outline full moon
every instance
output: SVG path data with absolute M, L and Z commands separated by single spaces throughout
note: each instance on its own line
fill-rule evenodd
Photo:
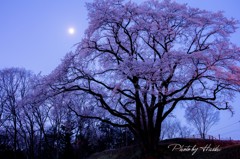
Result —
M 73 35 L 75 33 L 75 29 L 73 28 L 69 28 L 68 31 L 69 34 Z

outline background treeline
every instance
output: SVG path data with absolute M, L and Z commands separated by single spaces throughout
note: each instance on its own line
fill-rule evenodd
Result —
M 49 96 L 44 94 L 50 88 L 42 88 L 41 81 L 48 79 L 42 76 L 34 74 L 30 71 L 20 68 L 9 68 L 0 70 L 0 153 L 1 159 L 65 159 L 69 158 L 74 159 L 83 159 L 93 153 L 109 149 L 114 149 L 134 144 L 138 144 L 130 130 L 125 127 L 117 127 L 118 124 L 114 125 L 110 125 L 108 121 L 113 121 L 120 124 L 124 121 L 109 117 L 105 112 L 98 111 L 98 103 L 94 103 L 93 99 L 86 100 L 82 100 L 89 97 L 85 94 L 79 94 L 78 92 L 70 93 L 62 93 Z M 162 130 L 160 140 L 179 137 L 184 138 L 188 137 L 194 132 L 190 127 L 182 125 L 180 121 L 176 119 L 174 115 L 170 115 L 162 124 Z M 213 120 L 216 115 L 212 109 L 201 107 L 196 106 L 186 110 L 188 116 L 192 115 L 192 119 L 198 119 L 196 123 L 209 123 L 213 125 L 217 120 Z M 201 124 L 201 127 L 195 126 L 198 134 L 206 134 L 210 127 L 209 124 Z M 101 120 L 94 118 L 88 114 L 97 113 L 102 116 Z M 187 119 L 190 123 L 192 122 L 194 127 L 194 121 Z M 32 94 L 41 94 L 38 96 L 32 96 Z M 205 131 L 203 132 L 203 127 Z
M 81 125 L 75 129 L 67 127 L 63 125 L 53 125 L 52 127 L 46 128 L 44 134 L 40 130 L 36 130 L 33 134 L 29 134 L 29 132 L 17 128 L 18 137 L 16 145 L 16 151 L 14 151 L 14 146 L 15 142 L 12 137 L 12 131 L 2 129 L 0 139 L 0 155 L 2 159 L 12 159 L 10 158 L 24 159 L 28 158 L 35 159 L 66 159 L 70 158 L 75 159 L 81 159 L 86 157 L 95 152 L 99 152 L 107 149 L 111 149 L 123 147 L 131 144 L 133 139 L 129 131 L 119 128 L 115 128 L 101 122 L 94 122 L 88 120 L 82 121 L 85 126 L 84 130 L 79 130 L 82 129 Z M 78 131 L 78 133 L 74 133 L 74 131 Z M 31 135 L 34 135 L 33 138 Z
M 127 128 L 122 128 L 114 127 L 98 120 L 83 118 L 77 115 L 76 109 L 81 107 L 80 99 L 74 98 L 78 96 L 66 96 L 63 94 L 42 100 L 32 98 L 28 95 L 36 91 L 35 87 L 38 86 L 41 78 L 40 75 L 36 75 L 24 69 L 16 68 L 6 69 L 0 70 L 0 153 L 1 159 L 49 159 L 84 158 L 90 154 L 107 149 L 111 149 L 129 145 L 133 143 L 133 136 Z M 28 103 L 24 101 L 33 101 Z M 73 106 L 76 107 L 73 112 Z M 71 103 L 71 110 L 69 104 L 69 103 Z M 111 120 L 106 118 L 105 118 L 105 120 Z

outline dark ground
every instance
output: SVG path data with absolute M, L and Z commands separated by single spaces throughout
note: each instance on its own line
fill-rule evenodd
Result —
M 214 140 L 192 139 L 184 139 L 178 138 L 180 139 L 172 139 L 161 141 L 159 144 L 158 150 L 155 155 L 155 159 L 240 159 L 240 141 L 230 141 Z M 119 149 L 109 150 L 98 153 L 96 153 L 89 157 L 88 159 L 141 159 L 144 157 L 141 157 L 143 154 L 138 146 L 128 146 L 130 147 L 126 147 Z M 185 149 L 180 149 L 180 145 L 184 148 Z M 175 149 L 174 150 L 175 143 L 176 145 Z M 149 159 L 153 159 L 151 158 L 146 158 Z M 172 146 L 168 146 L 171 145 L 172 143 Z

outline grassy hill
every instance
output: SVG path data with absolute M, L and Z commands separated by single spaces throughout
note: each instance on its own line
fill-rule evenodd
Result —
M 230 141 L 214 140 L 192 139 L 186 139 L 178 138 L 176 139 L 172 139 L 161 141 L 159 144 L 158 150 L 156 153 L 156 158 L 163 159 L 240 159 L 240 142 L 238 141 Z M 130 147 L 126 147 L 119 149 L 109 150 L 94 154 L 87 159 L 142 159 L 142 154 L 143 154 L 140 149 L 139 146 L 128 146 Z

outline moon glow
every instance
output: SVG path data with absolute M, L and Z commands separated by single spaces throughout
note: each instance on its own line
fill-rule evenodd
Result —
M 71 27 L 71 28 L 68 29 L 68 33 L 71 35 L 75 34 L 75 29 Z

